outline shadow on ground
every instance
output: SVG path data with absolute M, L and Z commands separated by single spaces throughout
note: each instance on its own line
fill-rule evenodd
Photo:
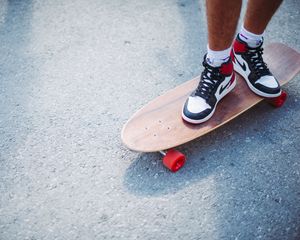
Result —
M 158 153 L 140 153 L 127 170 L 124 179 L 124 184 L 129 191 L 136 195 L 157 196 L 179 191 L 184 188 L 189 186 L 195 182 L 200 182 L 211 176 L 216 176 L 224 174 L 240 174 L 239 169 L 246 173 L 241 181 L 246 183 L 248 174 L 256 172 L 259 159 L 265 156 L 256 156 L 257 160 L 248 157 L 249 152 L 253 151 L 251 147 L 254 141 L 261 141 L 261 144 L 270 145 L 275 145 L 279 143 L 278 136 L 273 136 L 267 128 L 265 133 L 261 130 L 261 126 L 268 126 L 270 123 L 275 126 L 283 119 L 275 116 L 279 112 L 284 112 L 285 108 L 279 109 L 274 109 L 265 103 L 262 103 L 240 116 L 229 123 L 205 136 L 177 148 L 179 150 L 186 153 L 188 159 L 184 167 L 175 174 L 166 169 L 160 160 L 162 156 Z M 285 107 L 292 104 L 293 96 L 290 96 L 290 100 Z M 272 164 L 271 158 L 269 163 L 264 161 L 264 164 Z M 253 156 L 259 152 L 254 150 Z M 288 112 L 286 117 L 292 114 Z M 281 155 L 286 153 L 280 152 Z

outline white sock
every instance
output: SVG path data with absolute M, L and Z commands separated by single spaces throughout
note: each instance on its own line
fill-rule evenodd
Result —
M 206 60 L 208 64 L 214 67 L 218 67 L 225 62 L 227 62 L 230 56 L 231 48 L 230 46 L 228 49 L 227 49 L 220 51 L 215 51 L 210 49 L 208 45 L 207 46 L 207 53 Z
M 239 37 L 248 44 L 248 46 L 253 48 L 257 47 L 262 43 L 263 39 L 263 35 L 264 33 L 258 35 L 250 32 L 244 28 L 244 26 L 243 25 L 239 33 Z

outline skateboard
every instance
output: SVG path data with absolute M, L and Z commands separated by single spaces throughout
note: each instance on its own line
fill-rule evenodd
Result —
M 281 107 L 284 103 L 287 97 L 287 93 L 283 90 L 281 96 L 274 98 L 263 98 L 255 94 L 250 90 L 245 81 L 240 75 L 236 73 L 237 83 L 235 89 L 225 96 L 218 104 L 214 115 L 206 122 L 196 125 L 185 122 L 181 116 L 182 108 L 185 101 L 189 95 L 196 87 L 199 80 L 199 76 L 178 86 L 151 101 L 135 113 L 127 122 L 122 129 L 121 136 L 123 143 L 131 150 L 142 152 L 160 152 L 163 156 L 163 164 L 173 172 L 177 171 L 184 165 L 186 158 L 184 154 L 174 149 L 177 146 L 181 145 L 204 135 L 212 131 L 233 119 L 265 99 L 272 105 L 276 107 Z M 264 53 L 264 59 L 270 70 L 282 86 L 295 77 L 300 70 L 300 53 L 293 49 L 281 43 L 273 43 L 266 46 Z

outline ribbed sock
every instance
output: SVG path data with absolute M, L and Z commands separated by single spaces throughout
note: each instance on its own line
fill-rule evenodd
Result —
M 223 63 L 228 61 L 229 57 L 230 57 L 231 47 L 227 49 L 220 51 L 215 51 L 210 49 L 208 45 L 207 48 L 207 53 L 206 60 L 208 64 L 214 67 L 218 67 L 222 65 Z
M 239 33 L 239 37 L 249 45 L 247 46 L 254 48 L 260 46 L 263 40 L 263 33 L 258 35 L 250 32 L 244 28 L 244 26 L 243 25 Z

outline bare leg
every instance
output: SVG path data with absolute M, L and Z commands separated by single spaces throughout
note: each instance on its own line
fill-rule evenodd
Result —
M 235 33 L 240 13 L 242 1 L 240 0 L 232 0 L 228 1 L 222 0 L 206 0 L 206 8 L 208 27 L 208 43 L 211 50 L 218 51 L 223 50 L 228 48 L 231 46 Z M 269 1 L 272 2 L 272 0 Z
M 266 27 L 277 9 L 283 0 L 248 0 L 248 3 L 244 21 L 244 25 L 241 29 L 239 34 L 233 45 L 234 65 L 234 70 L 242 76 L 251 90 L 258 95 L 263 97 L 270 98 L 281 96 L 281 89 L 279 83 L 269 70 L 263 59 L 263 50 L 262 46 L 263 42 L 263 34 Z
M 245 14 L 244 25 L 245 29 L 253 33 L 258 35 L 263 33 L 267 25 L 274 14 L 282 2 L 282 0 L 249 0 L 247 5 L 246 16 Z
M 185 121 L 195 124 L 199 124 L 208 120 L 214 113 L 218 101 L 235 88 L 236 80 L 233 69 L 233 63 L 230 57 L 232 43 L 235 33 L 237 24 L 240 14 L 242 0 L 206 0 L 206 7 L 208 31 L 208 46 L 207 53 L 203 62 L 203 69 L 198 86 L 190 95 L 187 99 L 183 107 L 182 116 Z

